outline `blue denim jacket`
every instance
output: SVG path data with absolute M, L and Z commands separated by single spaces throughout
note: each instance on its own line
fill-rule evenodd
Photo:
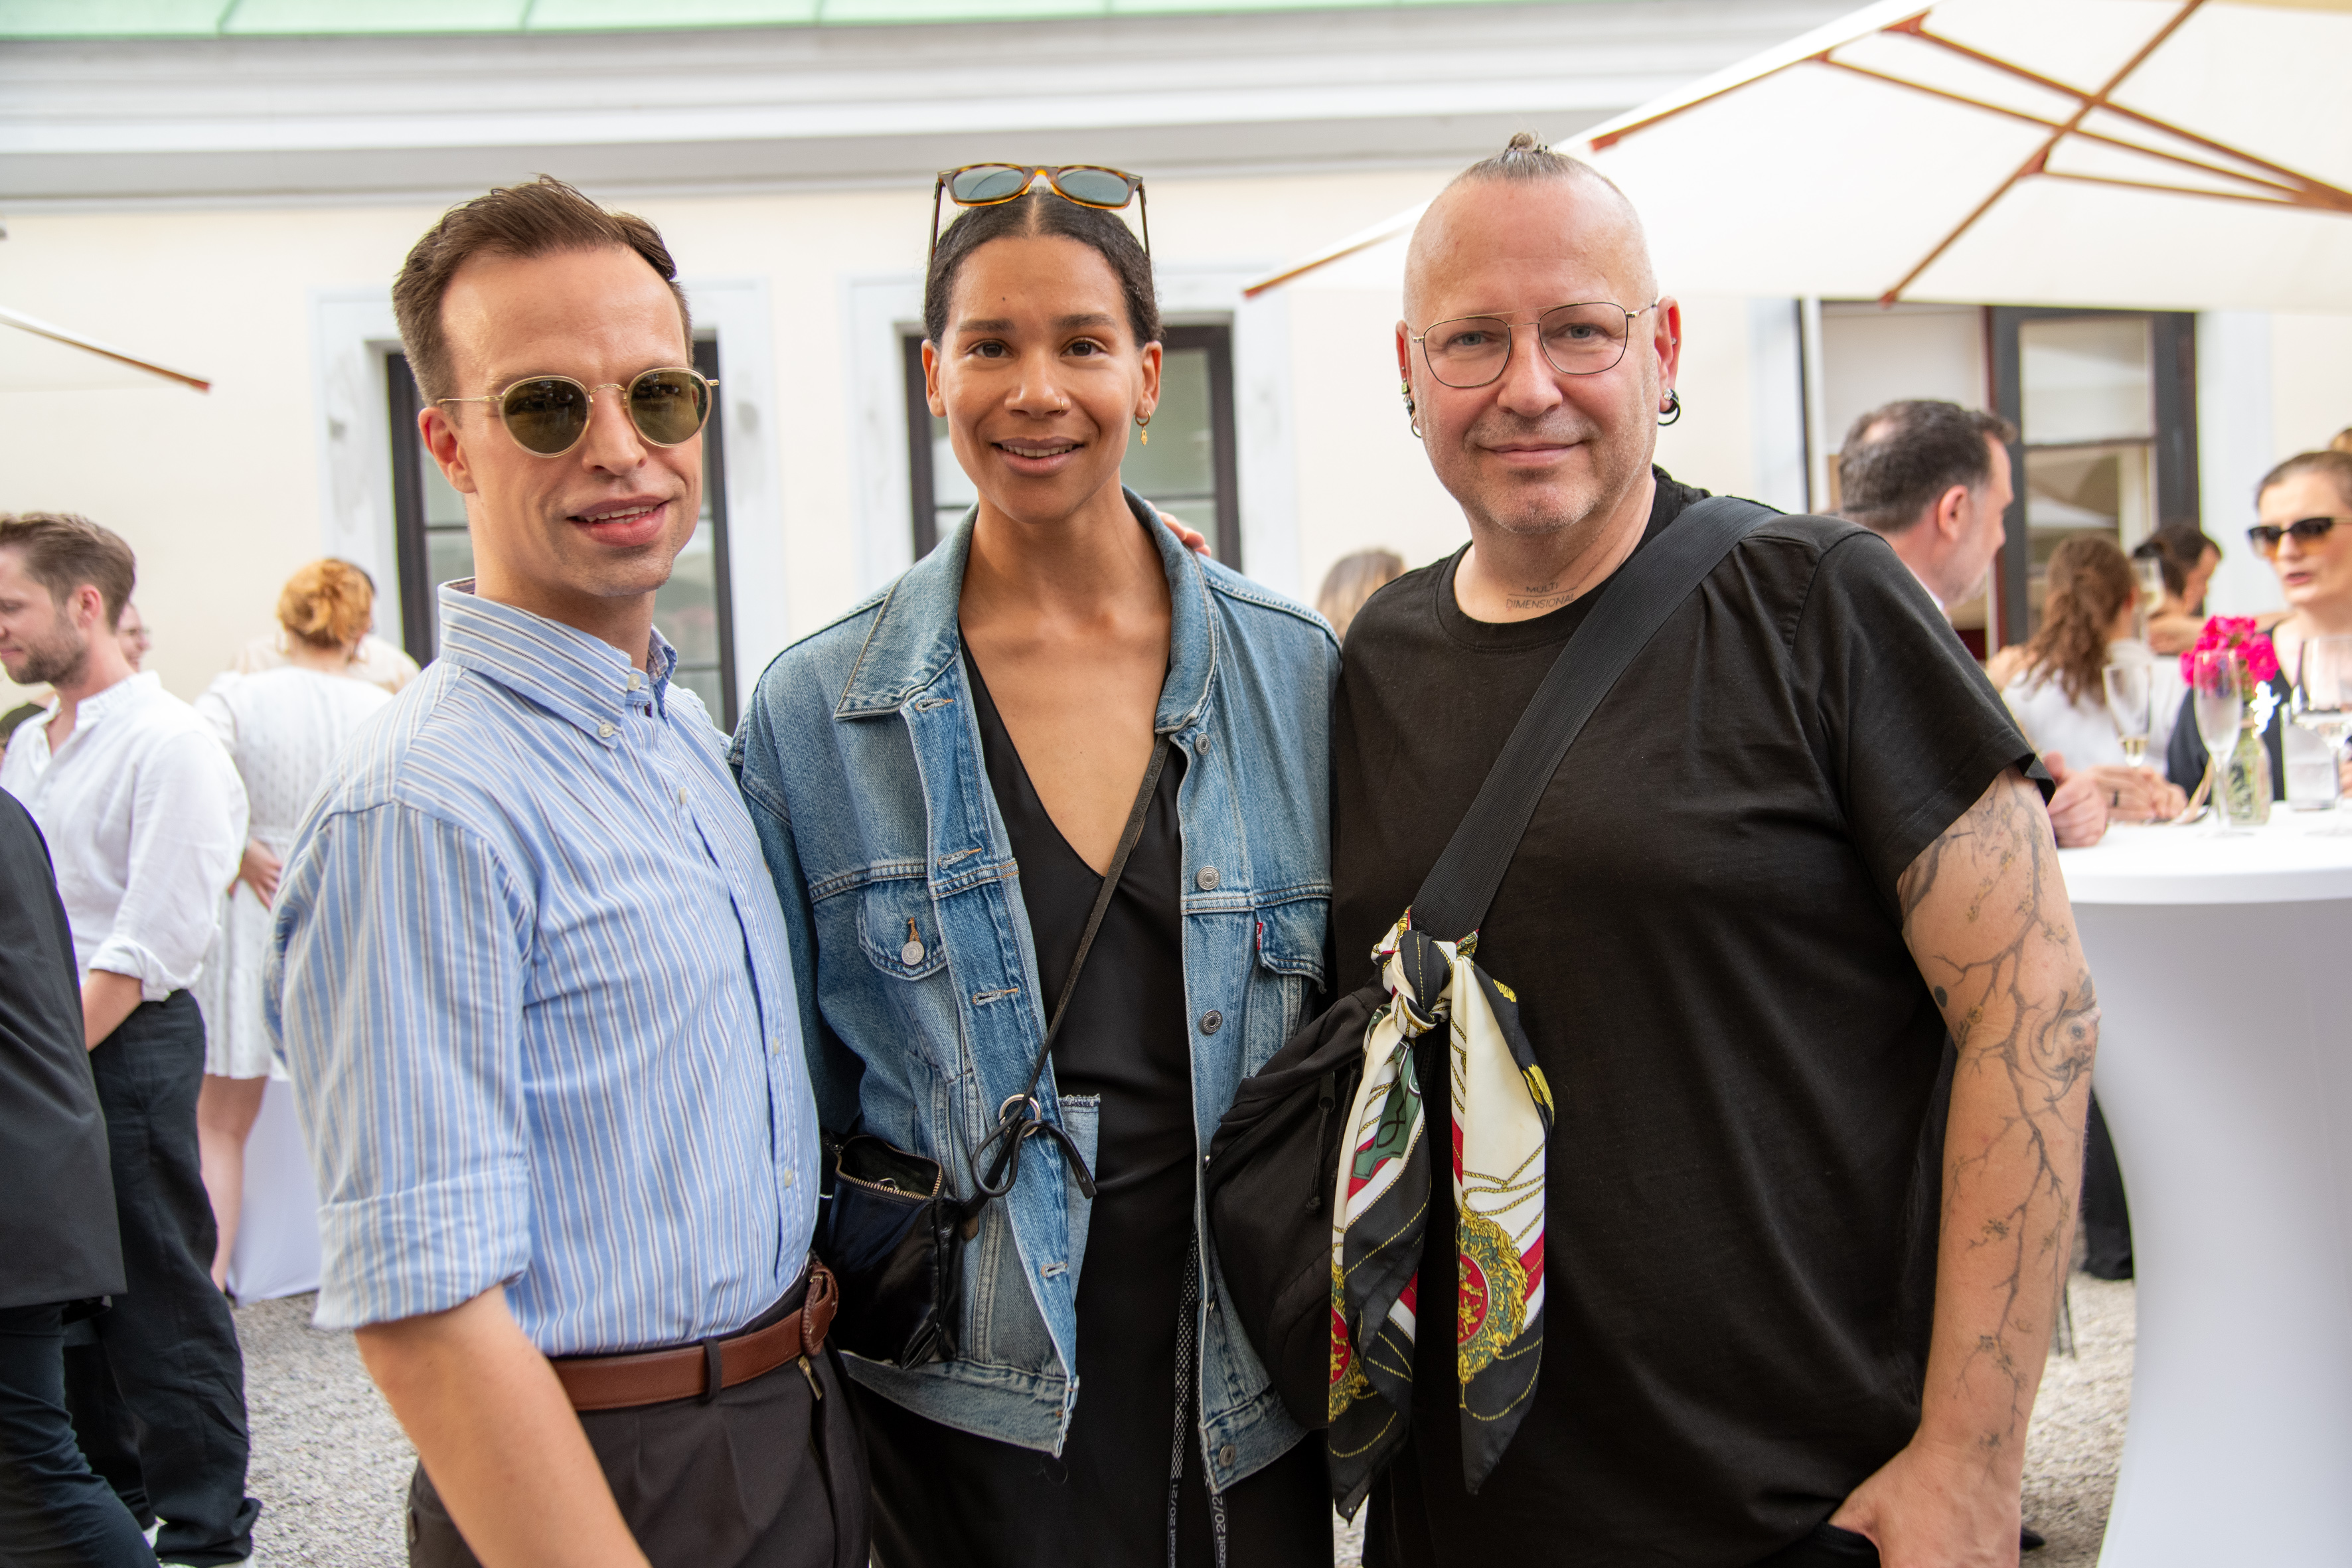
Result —
M 958 609 L 972 522 L 957 531 L 881 595 L 781 654 L 763 674 L 734 741 L 733 760 L 786 911 L 821 1121 L 830 1131 L 866 1131 L 939 1161 L 961 1193 L 972 1191 L 971 1160 L 1007 1099 L 1023 1091 L 1044 1037 L 1045 1007 L 1011 846 L 988 779 L 961 657 Z M 1154 537 L 1168 575 L 1173 608 L 1170 666 L 1154 722 L 1189 758 L 1177 802 L 1184 861 L 1183 952 L 1198 1146 L 1202 1155 L 1238 1085 L 1279 1047 L 1323 977 L 1328 900 L 1328 723 L 1339 648 L 1328 626 L 1308 610 L 1183 549 L 1132 491 L 1129 503 Z M 985 1436 L 1059 1454 L 1077 1396 L 1075 1309 L 1090 1207 L 1048 1139 L 1030 1142 L 1015 1185 L 966 1244 L 958 1359 L 908 1370 L 853 1360 L 860 1382 L 926 1417 Z M 1210 1242 L 1205 1244 L 1200 1321 L 1202 1438 L 1211 1485 L 1221 1490 L 1286 1452 L 1300 1436 L 1234 1318 Z M 1049 1066 L 1037 1098 L 1092 1163 L 1099 1107 L 1090 1097 L 1057 1097 Z

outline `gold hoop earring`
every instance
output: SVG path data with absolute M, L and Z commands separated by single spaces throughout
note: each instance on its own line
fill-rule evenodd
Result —
M 1666 405 L 1661 411 L 1657 422 L 1660 426 L 1667 426 L 1677 423 L 1683 413 L 1683 405 L 1675 390 L 1669 388 L 1666 395 Z
M 1423 433 L 1418 424 L 1416 405 L 1411 391 L 1410 380 L 1401 380 L 1401 388 L 1404 407 L 1408 416 L 1409 429 L 1416 439 L 1423 438 Z
M 1147 447 L 1149 443 L 1148 426 L 1151 418 L 1151 415 L 1144 415 L 1137 417 L 1136 424 L 1140 435 L 1140 444 Z

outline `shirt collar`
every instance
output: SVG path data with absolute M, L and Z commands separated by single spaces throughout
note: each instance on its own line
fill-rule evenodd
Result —
M 518 607 L 478 596 L 469 578 L 440 586 L 441 656 L 549 710 L 609 747 L 618 744 L 620 721 L 647 689 L 657 710 L 667 715 L 667 687 L 678 658 L 657 628 L 650 632 L 646 670 L 639 672 L 617 647 L 585 632 Z
M 96 725 L 110 716 L 135 705 L 149 695 L 161 689 L 160 673 L 142 672 L 133 674 L 91 696 L 82 699 L 77 706 L 76 734 Z M 49 712 L 53 718 L 58 705 L 53 699 Z

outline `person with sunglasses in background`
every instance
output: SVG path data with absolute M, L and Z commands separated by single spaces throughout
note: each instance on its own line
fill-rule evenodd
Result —
M 943 173 L 934 191 L 968 208 L 934 242 L 925 296 L 927 393 L 981 499 L 951 534 L 877 599 L 784 652 L 763 674 L 736 739 L 735 761 L 814 994 L 804 1026 L 825 1131 L 844 1143 L 836 1205 L 856 1149 L 882 1143 L 937 1165 L 961 1234 L 960 1281 L 928 1343 L 869 1347 L 848 1362 L 874 1463 L 876 1559 L 887 1567 L 1328 1563 L 1333 1545 L 1322 1446 L 1291 1421 L 1235 1320 L 1202 1222 L 1202 1158 L 1236 1089 L 1304 1015 L 1325 967 L 1328 720 L 1338 645 L 1312 612 L 1194 554 L 1120 479 L 1130 434 L 1143 440 L 1160 393 L 1160 330 L 1148 252 L 1116 214 L 1142 185 L 1119 171 L 991 164 Z
M 420 1456 L 408 1497 L 408 1562 L 418 1568 L 689 1563 L 696 1568 L 849 1568 L 867 1562 L 865 1464 L 827 1339 L 833 1280 L 811 1258 L 819 1148 L 782 913 L 717 732 L 653 623 L 655 595 L 696 526 L 710 384 L 689 367 L 690 328 L 669 252 L 654 228 L 545 178 L 454 207 L 410 251 L 393 289 L 404 344 L 425 396 L 420 437 L 466 505 L 478 576 L 440 587 L 441 656 L 341 754 L 283 865 L 264 1006 L 289 1068 L 321 1195 L 320 1327 L 354 1329 L 362 1356 Z
M 2279 705 L 2263 737 L 2270 756 L 2274 799 L 2285 799 L 2284 732 L 2302 650 L 2313 638 L 2352 635 L 2352 453 L 2333 448 L 2301 453 L 2279 464 L 2262 479 L 2257 491 L 2258 523 L 2246 531 L 2250 543 L 2274 569 L 2288 614 L 2267 627 L 2278 657 L 2278 670 L 2267 681 Z M 2167 766 L 2171 780 L 2192 791 L 2207 768 L 2209 754 L 2192 718 L 2193 693 L 2184 698 L 2168 751 Z M 2337 759 L 2344 788 L 2352 793 L 2352 762 Z

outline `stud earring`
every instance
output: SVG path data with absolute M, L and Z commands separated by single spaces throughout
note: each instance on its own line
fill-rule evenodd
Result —
M 1140 435 L 1140 444 L 1147 447 L 1149 443 L 1148 426 L 1152 416 L 1144 415 L 1137 417 L 1136 424 Z
M 1671 388 L 1667 390 L 1665 405 L 1661 410 L 1657 422 L 1660 426 L 1667 426 L 1677 423 L 1683 413 L 1683 407 L 1677 392 Z

